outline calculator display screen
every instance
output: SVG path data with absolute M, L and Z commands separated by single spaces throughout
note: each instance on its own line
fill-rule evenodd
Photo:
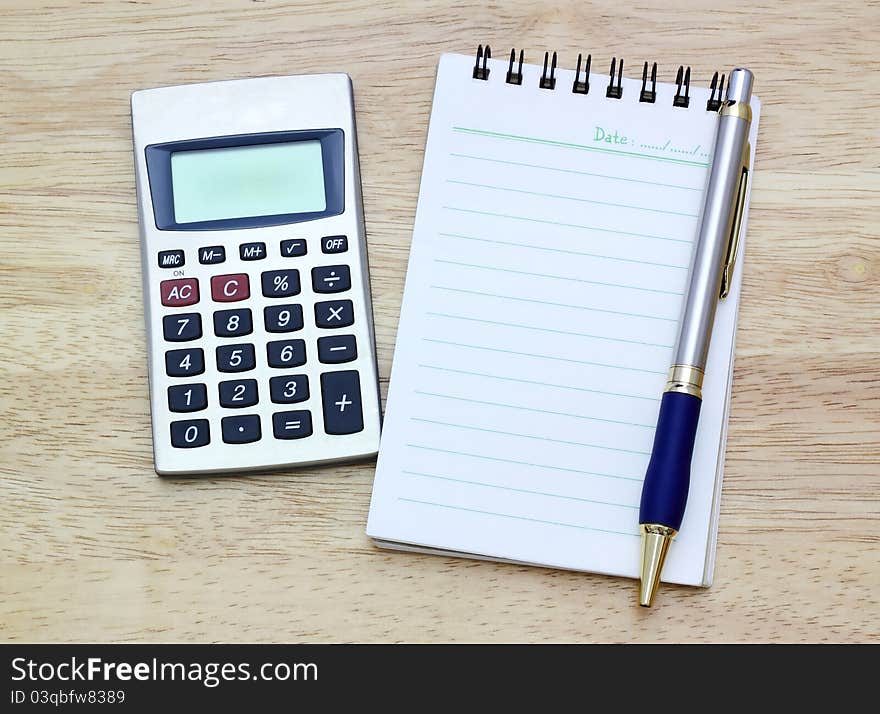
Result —
M 314 140 L 171 152 L 171 178 L 174 219 L 177 224 L 289 214 L 320 212 L 327 209 L 321 140 Z

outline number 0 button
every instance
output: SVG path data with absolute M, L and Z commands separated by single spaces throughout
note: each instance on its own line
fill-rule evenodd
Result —
M 302 366 L 306 362 L 305 343 L 303 339 L 294 340 L 276 341 L 267 343 L 267 356 L 269 367 L 282 368 Z
M 178 448 L 194 448 L 204 446 L 208 444 L 210 440 L 210 431 L 208 419 L 199 419 L 197 420 L 191 420 L 172 422 L 170 426 L 172 446 Z

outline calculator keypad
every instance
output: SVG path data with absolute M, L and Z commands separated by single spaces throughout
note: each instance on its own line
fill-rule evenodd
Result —
M 251 280 L 259 280 L 258 304 L 195 312 L 171 310 L 162 316 L 163 339 L 169 344 L 202 340 L 207 328 L 215 363 L 209 367 L 222 377 L 212 384 L 185 380 L 206 372 L 205 348 L 181 345 L 164 353 L 166 375 L 182 381 L 167 388 L 168 411 L 176 415 L 187 415 L 218 406 L 226 411 L 215 425 L 224 444 L 248 444 L 262 441 L 271 414 L 271 438 L 284 441 L 309 438 L 314 432 L 313 410 L 321 409 L 324 433 L 332 436 L 358 433 L 364 429 L 359 371 L 330 367 L 358 359 L 356 335 L 335 333 L 335 328 L 348 328 L 355 323 L 353 299 L 302 299 L 301 266 L 255 273 L 229 272 L 202 278 L 204 290 L 210 290 L 210 299 L 218 308 L 252 299 Z M 312 292 L 321 296 L 351 290 L 350 266 L 338 263 L 306 269 Z M 170 426 L 170 442 L 177 449 L 203 448 L 211 443 L 210 419 L 174 419 Z M 176 278 L 160 282 L 161 303 L 168 308 L 186 307 L 200 303 L 199 278 Z M 217 245 L 198 246 L 193 256 L 202 266 L 218 265 L 227 261 L 227 249 Z M 274 246 L 283 259 L 307 255 L 307 242 L 303 237 L 282 240 Z M 342 254 L 349 249 L 347 236 L 337 235 L 320 238 L 321 254 Z M 254 261 L 267 257 L 266 243 L 243 243 L 238 246 L 240 260 Z M 309 376 L 295 371 L 311 361 L 321 365 L 319 395 L 311 395 Z M 160 267 L 178 267 L 185 264 L 185 251 L 172 250 L 159 253 Z M 285 337 L 285 333 L 292 333 L 316 327 L 325 334 L 310 339 Z M 267 367 L 280 371 L 266 379 L 259 374 L 237 378 L 237 374 Z M 277 406 L 260 414 L 241 413 L 265 403 Z M 251 342 L 242 342 L 240 338 L 255 334 Z M 258 322 L 262 310 L 263 325 Z

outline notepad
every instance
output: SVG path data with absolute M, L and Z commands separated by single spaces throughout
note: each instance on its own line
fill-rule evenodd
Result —
M 522 85 L 506 83 L 507 61 L 490 61 L 488 79 L 473 79 L 473 57 L 445 54 L 439 64 L 411 250 L 367 533 L 381 546 L 637 577 L 640 545 L 638 507 L 662 393 L 672 355 L 712 153 L 717 114 L 706 110 L 709 91 L 692 86 L 688 108 L 672 106 L 676 85 L 658 83 L 655 103 L 639 102 L 639 81 L 624 79 L 621 99 L 606 98 L 607 76 L 591 75 L 588 95 L 571 92 L 575 72 L 558 69 L 555 90 L 540 88 L 541 66 L 524 65 Z M 712 581 L 743 250 L 742 242 L 731 294 L 718 308 L 709 358 L 687 512 L 663 573 L 667 582 L 706 586 Z M 754 97 L 751 143 L 753 153 L 761 103 Z

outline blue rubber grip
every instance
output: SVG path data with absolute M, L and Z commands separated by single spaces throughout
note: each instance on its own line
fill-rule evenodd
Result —
M 641 500 L 639 522 L 665 525 L 678 530 L 682 522 L 688 495 L 691 464 L 702 399 L 689 394 L 668 391 L 662 397 L 651 457 L 644 481 Z

